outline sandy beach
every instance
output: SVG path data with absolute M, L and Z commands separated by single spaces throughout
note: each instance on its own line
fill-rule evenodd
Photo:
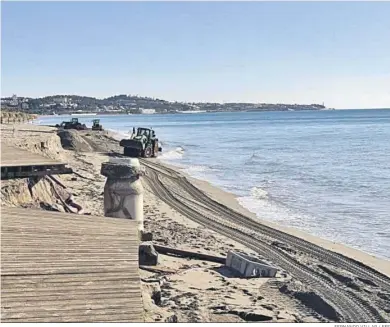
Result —
M 317 322 L 338 321 L 361 322 L 390 322 L 390 262 L 348 247 L 318 238 L 295 229 L 281 226 L 256 218 L 254 214 L 240 206 L 234 195 L 223 191 L 204 181 L 197 180 L 181 172 L 178 168 L 163 164 L 156 159 L 141 160 L 147 172 L 142 181 L 145 189 L 144 202 L 145 230 L 153 233 L 153 242 L 160 245 L 225 257 L 229 250 L 241 251 L 260 259 L 278 268 L 277 277 L 247 279 L 238 277 L 220 264 L 199 260 L 160 255 L 155 271 L 140 270 L 146 321 L 211 322 L 233 322 L 256 321 L 281 322 Z M 4 143 L 68 163 L 76 174 L 56 176 L 67 188 L 58 192 L 73 193 L 74 201 L 82 207 L 84 214 L 103 215 L 103 189 L 106 178 L 100 174 L 101 164 L 113 156 L 120 156 L 123 150 L 110 132 L 81 131 L 57 135 L 57 128 L 25 124 L 13 125 L 1 125 L 1 138 Z M 16 206 L 40 208 L 44 210 L 65 210 L 48 181 L 42 179 L 35 185 L 33 195 L 28 190 L 26 180 L 3 181 L 1 188 L 1 206 Z M 157 299 L 153 296 L 157 292 L 162 296 Z

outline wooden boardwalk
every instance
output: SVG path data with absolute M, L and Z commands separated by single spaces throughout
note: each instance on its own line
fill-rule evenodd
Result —
M 66 163 L 59 162 L 42 156 L 41 155 L 30 152 L 14 147 L 8 145 L 1 141 L 1 179 L 20 178 L 35 176 L 40 176 L 54 174 L 72 173 L 71 169 L 65 167 Z
M 70 214 L 18 208 L 1 208 L 1 322 L 143 322 L 143 308 L 138 263 L 138 239 L 135 221 L 123 219 Z

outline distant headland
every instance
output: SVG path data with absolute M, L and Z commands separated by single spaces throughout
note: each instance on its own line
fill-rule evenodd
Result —
M 136 96 L 135 95 L 117 95 L 102 99 L 91 97 L 75 95 L 58 95 L 35 98 L 22 97 L 15 95 L 11 97 L 1 98 L 1 106 L 3 110 L 14 110 L 42 115 L 52 115 L 89 113 L 104 114 L 152 114 L 156 113 L 160 114 L 179 113 L 216 112 L 230 112 L 285 111 L 318 110 L 326 110 L 325 104 L 308 104 L 254 103 L 221 103 L 199 102 L 176 102 L 168 101 L 156 98 Z

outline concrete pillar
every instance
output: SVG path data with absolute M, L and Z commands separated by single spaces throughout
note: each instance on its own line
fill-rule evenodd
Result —
M 112 217 L 137 220 L 139 233 L 142 234 L 143 230 L 143 187 L 140 178 L 143 174 L 143 170 L 142 170 L 138 159 L 134 158 L 111 158 L 109 162 L 102 163 L 101 170 L 101 174 L 107 177 L 106 183 L 104 189 L 104 211 L 106 217 Z

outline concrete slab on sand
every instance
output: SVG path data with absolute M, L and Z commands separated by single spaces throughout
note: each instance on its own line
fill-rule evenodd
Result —
M 1 266 L 1 322 L 114 322 L 118 321 L 143 322 L 143 307 L 138 266 L 138 237 L 136 223 L 130 220 L 92 216 L 87 216 L 18 208 L 2 208 L 1 209 Z

